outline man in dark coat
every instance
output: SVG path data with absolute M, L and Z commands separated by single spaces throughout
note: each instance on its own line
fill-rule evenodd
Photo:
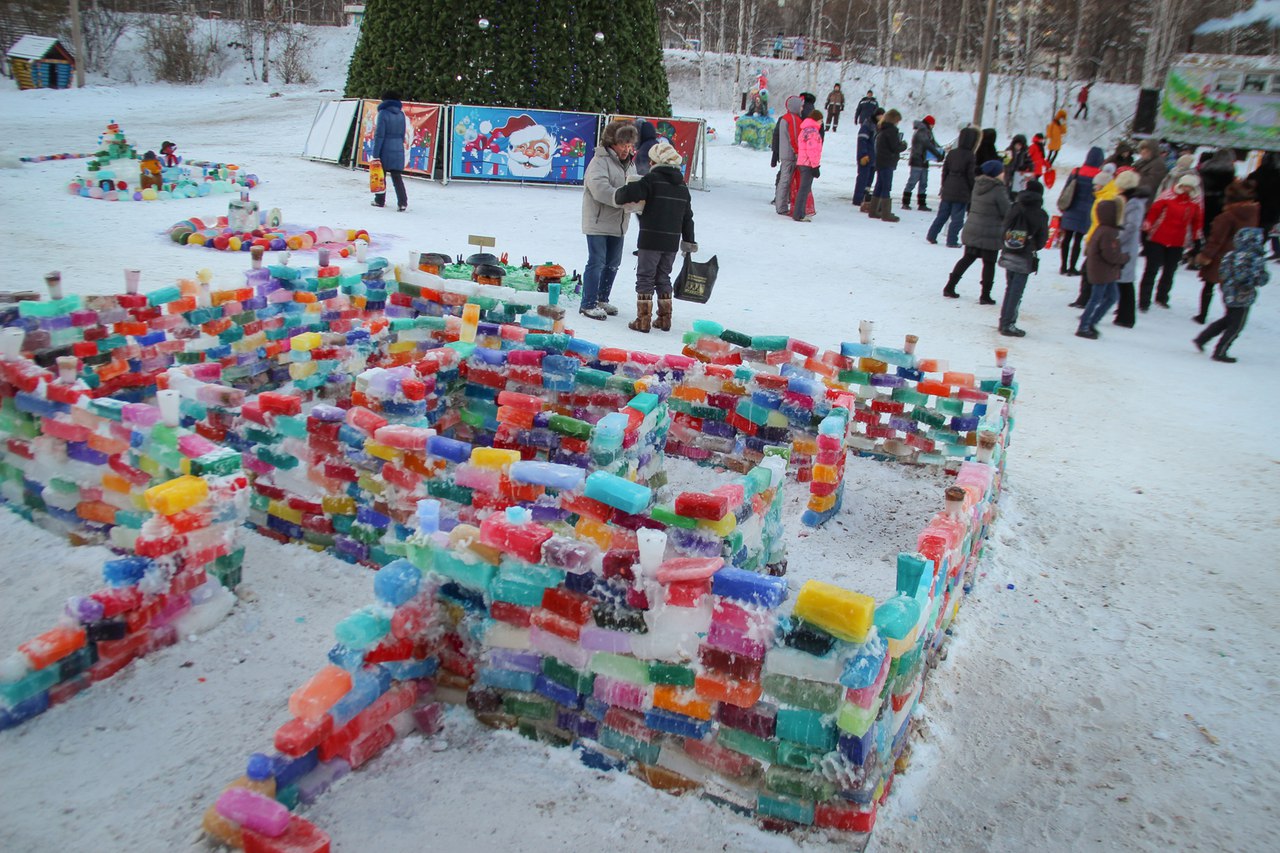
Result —
M 857 175 L 852 204 L 859 206 L 863 212 L 870 212 L 870 190 L 875 172 L 875 153 L 874 148 L 879 118 L 884 115 L 884 110 L 878 107 L 859 126 L 856 151 Z
M 922 211 L 930 211 L 926 204 L 929 159 L 942 160 L 945 154 L 934 138 L 933 129 L 936 121 L 932 115 L 926 115 L 922 120 L 915 122 L 909 158 L 909 177 L 904 189 L 902 204 L 904 210 L 910 210 L 910 198 L 913 188 L 917 190 L 917 208 Z
M 407 207 L 407 197 L 402 174 L 405 166 L 406 140 L 406 121 L 399 96 L 393 92 L 385 92 L 378 107 L 370 159 L 380 160 L 386 175 L 392 182 L 396 196 L 398 211 L 405 211 Z M 374 195 L 373 206 L 385 207 L 385 191 Z
M 1258 168 L 1247 177 L 1254 182 L 1256 197 L 1260 205 L 1259 224 L 1266 234 L 1270 234 L 1280 220 L 1280 153 L 1274 152 L 1265 153 Z M 1271 260 L 1280 259 L 1280 236 L 1271 236 L 1270 243 L 1272 251 Z
M 827 95 L 825 104 L 826 124 L 825 129 L 834 132 L 838 131 L 839 118 L 844 106 L 844 95 L 841 89 L 841 84 L 835 83 L 831 92 Z
M 873 115 L 879 107 L 879 105 L 873 94 L 872 90 L 868 90 L 866 96 L 861 99 L 855 109 L 854 119 L 860 125 Z
M 976 178 L 976 167 L 974 150 L 979 140 L 979 131 L 975 126 L 961 129 L 956 145 L 946 156 L 943 162 L 939 210 L 928 230 L 926 241 L 934 245 L 944 225 L 950 220 L 947 239 L 947 247 L 960 248 L 959 238 Z
M 635 167 L 638 174 L 642 176 L 648 173 L 651 165 L 649 158 L 649 151 L 661 141 L 656 128 L 653 123 L 643 118 L 637 118 L 635 123 L 639 132 L 639 142 L 636 149 L 635 158 Z

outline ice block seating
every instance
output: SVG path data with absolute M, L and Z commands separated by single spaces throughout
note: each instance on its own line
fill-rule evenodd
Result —
M 666 356 L 597 345 L 571 334 L 554 284 L 544 293 L 391 265 L 381 257 L 340 266 L 321 255 L 316 266 L 253 263 L 243 281 L 215 288 L 207 274 L 152 290 L 101 296 L 0 295 L 0 498 L 27 517 L 121 552 L 104 566 L 106 589 L 68 604 L 69 619 L 25 643 L 0 667 L 0 722 L 14 726 L 120 666 L 223 614 L 240 571 L 232 531 L 241 524 L 282 544 L 301 543 L 374 570 L 372 599 L 336 624 L 329 658 L 298 678 L 269 750 L 251 755 L 246 774 L 210 803 L 202 825 L 215 839 L 248 850 L 325 850 L 325 833 L 293 813 L 402 737 L 439 730 L 448 706 L 465 706 L 486 724 L 573 748 L 589 767 L 624 770 L 663 790 L 695 793 L 784 831 L 808 826 L 865 835 L 906 756 L 916 701 L 971 580 L 996 508 L 1017 387 L 1007 365 L 964 374 L 916 354 L 913 336 L 899 349 L 877 346 L 868 332 L 832 351 L 789 337 L 745 334 L 698 320 L 681 353 Z M 923 530 L 898 558 L 895 595 L 884 602 L 804 577 L 807 567 L 788 567 L 783 521 L 784 492 L 798 482 L 809 492 L 803 522 L 816 527 L 840 512 L 849 452 L 889 462 L 935 465 L 955 476 L 940 512 L 919 508 Z M 707 466 L 698 484 L 667 485 L 667 453 Z

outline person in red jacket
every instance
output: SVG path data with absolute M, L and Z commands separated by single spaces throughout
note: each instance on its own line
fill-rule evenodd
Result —
M 1155 303 L 1167 309 L 1174 275 L 1187 246 L 1202 238 L 1203 212 L 1200 202 L 1195 196 L 1198 190 L 1198 179 L 1189 175 L 1183 177 L 1153 203 L 1145 218 L 1143 228 L 1147 238 L 1146 263 L 1140 286 L 1139 309 L 1144 312 L 1148 311 L 1152 302 L 1152 293 L 1155 288 Z M 1157 272 L 1160 277 L 1158 289 L 1156 285 Z
M 1044 134 L 1037 133 L 1033 137 L 1028 151 L 1033 167 L 1033 179 L 1042 180 L 1045 174 L 1049 169 L 1049 161 L 1046 155 Z

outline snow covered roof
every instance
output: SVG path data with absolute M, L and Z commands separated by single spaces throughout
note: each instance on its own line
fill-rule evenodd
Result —
M 1260 23 L 1266 24 L 1270 28 L 1280 28 L 1280 0 L 1256 0 L 1251 7 L 1227 17 L 1211 19 L 1203 23 L 1194 31 L 1194 35 L 1201 35 L 1224 32 Z
M 1280 56 L 1273 55 L 1267 56 L 1251 56 L 1220 54 L 1189 54 L 1176 55 L 1173 60 L 1173 66 L 1191 66 L 1203 68 L 1228 70 L 1255 69 L 1264 69 L 1269 70 L 1280 69 Z
M 57 38 L 32 35 L 23 35 L 8 51 L 6 56 L 10 58 L 25 59 L 41 59 L 47 57 L 51 51 L 57 48 L 69 59 L 71 55 L 60 44 Z

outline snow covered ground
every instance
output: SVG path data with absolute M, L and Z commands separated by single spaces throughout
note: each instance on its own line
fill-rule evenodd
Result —
M 732 147 L 731 81 L 696 88 L 687 55 L 671 59 L 676 115 L 705 115 L 718 133 L 709 150 L 708 192 L 693 194 L 701 257 L 718 254 L 721 268 L 714 298 L 705 308 L 677 303 L 674 331 L 644 336 L 625 329 L 632 268 L 625 262 L 615 292 L 624 315 L 604 323 L 581 320 L 577 333 L 604 344 L 673 352 L 694 317 L 709 316 L 748 333 L 787 333 L 827 347 L 856 337 L 858 320 L 872 319 L 884 344 L 918 333 L 921 354 L 945 357 L 959 370 L 990 363 L 994 346 L 1009 346 L 1022 388 L 1002 510 L 977 587 L 961 612 L 950 654 L 926 690 L 923 734 L 875 829 L 875 850 L 1273 849 L 1280 771 L 1277 655 L 1268 643 L 1277 630 L 1280 463 L 1273 439 L 1280 294 L 1264 291 L 1234 352 L 1240 364 L 1214 364 L 1190 345 L 1198 282 L 1179 272 L 1171 308 L 1142 315 L 1133 331 L 1105 324 L 1096 343 L 1074 338 L 1076 280 L 1058 277 L 1053 255 L 1027 287 L 1019 342 L 996 335 L 996 309 L 977 305 L 977 270 L 962 281 L 960 301 L 939 295 L 957 252 L 923 242 L 930 214 L 906 211 L 898 225 L 871 221 L 852 209 L 854 127 L 828 136 L 814 223 L 796 224 L 773 213 L 768 155 Z M 62 190 L 84 161 L 17 165 L 17 156 L 89 150 L 112 118 L 141 148 L 173 138 L 187 158 L 237 162 L 266 180 L 253 196 L 291 223 L 368 228 L 380 254 L 466 250 L 468 234 L 492 234 L 501 252 L 582 267 L 578 190 L 409 182 L 409 212 L 370 209 L 365 174 L 297 158 L 324 88 L 342 89 L 341 67 L 312 87 L 272 89 L 223 81 L 195 89 L 153 85 L 22 93 L 0 88 L 6 135 L 0 190 L 8 289 L 40 289 L 44 272 L 60 268 L 69 292 L 116 290 L 124 267 L 142 267 L 144 289 L 211 268 L 216 288 L 238 280 L 245 256 L 173 245 L 163 231 L 181 218 L 225 213 L 226 197 L 117 205 L 71 197 Z M 246 532 L 245 601 L 209 634 L 139 661 L 120 675 L 0 738 L 0 849 L 199 850 L 198 815 L 284 719 L 287 694 L 319 665 L 337 620 L 371 597 L 371 574 L 295 547 L 282 548 Z M 442 738 L 407 740 L 338 786 L 307 813 L 344 850 L 670 848 L 692 850 L 844 850 L 839 839 L 775 837 L 728 811 L 652 791 L 632 778 L 587 771 L 570 754 L 480 727 L 455 711 Z M 875 587 L 941 499 L 928 474 L 851 463 L 846 510 L 837 523 L 803 537 L 792 515 L 791 577 Z M 8 513 L 0 513 L 0 647 L 9 648 L 54 620 L 60 600 L 91 585 L 103 552 L 67 548 Z M 970 76 L 866 71 L 843 88 L 859 95 L 869 79 L 885 102 L 953 129 L 972 114 Z M 1134 101 L 1132 89 L 1098 86 L 1092 123 L 1074 123 L 1060 165 L 1070 168 Z M 1013 109 L 996 114 L 1002 138 L 1042 127 L 1055 104 L 1047 87 L 1030 85 Z M 766 60 L 776 97 L 810 82 L 823 95 L 838 72 L 805 82 L 799 69 Z

